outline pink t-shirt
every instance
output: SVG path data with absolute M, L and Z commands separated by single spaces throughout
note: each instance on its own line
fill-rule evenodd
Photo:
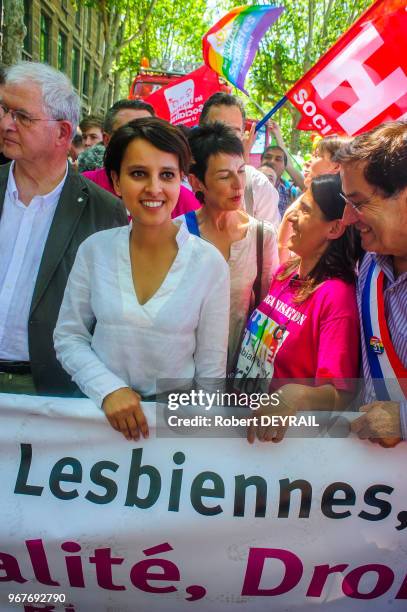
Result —
M 196 210 L 202 206 L 189 189 L 183 185 L 181 185 L 180 193 L 178 201 L 171 215 L 173 219 L 190 211 Z M 105 168 L 100 168 L 98 169 L 84 172 L 83 175 L 84 176 L 112 194 L 116 195 L 114 190 L 109 181 Z
M 269 388 L 270 380 L 273 379 L 272 388 L 289 382 L 290 379 L 306 379 L 302 383 L 320 385 L 329 383 L 340 389 L 353 390 L 353 384 L 344 380 L 357 378 L 359 371 L 359 320 L 357 308 L 355 287 L 338 279 L 327 280 L 302 304 L 295 303 L 293 299 L 301 281 L 293 278 L 294 272 L 290 278 L 280 281 L 274 277 L 268 294 L 251 316 L 247 325 L 237 366 L 236 376 L 258 380 L 258 387 L 266 392 Z

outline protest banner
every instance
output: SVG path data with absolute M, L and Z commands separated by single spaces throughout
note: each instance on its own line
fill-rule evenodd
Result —
M 296 129 L 313 129 L 323 136 L 334 134 L 345 134 L 352 136 L 368 130 L 386 121 L 400 119 L 407 111 L 407 55 L 406 51 L 407 17 L 405 0 L 377 0 L 328 51 L 289 91 L 285 97 L 302 113 L 302 119 Z
M 61 610 L 72 612 L 95 610 L 170 612 L 187 610 L 223 612 L 239 609 L 258 612 L 270 609 L 276 612 L 314 610 L 376 612 L 405 610 L 407 595 L 406 539 L 407 535 L 406 447 L 402 444 L 391 450 L 352 438 L 285 439 L 281 444 L 249 444 L 242 438 L 199 439 L 176 434 L 160 438 L 160 428 L 155 429 L 155 404 L 143 404 L 153 434 L 147 441 L 127 441 L 109 426 L 104 416 L 89 400 L 0 395 L 1 508 L 0 512 L 0 610 L 48 611 Z
M 205 64 L 247 94 L 244 85 L 246 76 L 255 56 L 260 40 L 271 25 L 276 21 L 283 11 L 283 7 L 262 5 L 236 7 L 214 25 L 205 35 L 202 40 L 203 56 Z
M 218 75 L 212 70 L 205 66 L 203 66 L 198 69 L 176 80 L 147 97 L 145 101 L 151 104 L 155 110 L 157 116 L 170 122 L 174 125 L 182 124 L 188 127 L 192 127 L 198 124 L 203 105 L 208 98 L 214 93 L 221 90 L 222 88 Z

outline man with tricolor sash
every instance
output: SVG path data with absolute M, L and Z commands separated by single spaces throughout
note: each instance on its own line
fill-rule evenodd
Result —
M 341 164 L 343 194 L 346 204 L 343 220 L 346 225 L 353 224 L 360 233 L 363 248 L 366 252 L 360 264 L 358 283 L 358 303 L 361 320 L 363 373 L 366 385 L 365 404 L 361 409 L 365 414 L 353 422 L 352 429 L 362 438 L 367 438 L 384 446 L 394 446 L 403 439 L 407 439 L 407 196 L 407 123 L 400 121 L 386 123 L 356 137 L 338 153 L 337 159 Z

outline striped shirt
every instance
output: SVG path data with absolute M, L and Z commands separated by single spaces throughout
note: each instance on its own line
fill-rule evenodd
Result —
M 295 186 L 284 180 L 280 179 L 277 187 L 278 195 L 279 195 L 278 208 L 282 219 L 286 210 L 299 196 L 301 192 Z
M 363 259 L 359 270 L 358 287 L 358 294 L 357 294 L 359 313 L 362 322 L 361 300 L 371 262 L 375 261 L 384 273 L 384 303 L 386 320 L 394 348 L 403 365 L 407 368 L 407 271 L 395 278 L 392 257 L 367 253 Z M 365 380 L 365 403 L 370 403 L 376 400 L 376 397 L 370 370 L 366 346 L 362 337 L 362 357 L 363 373 Z M 400 402 L 400 415 L 403 439 L 407 439 L 407 400 Z

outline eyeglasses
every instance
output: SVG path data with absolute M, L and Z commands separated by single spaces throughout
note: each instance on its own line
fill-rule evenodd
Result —
M 360 214 L 360 209 L 371 201 L 373 200 L 377 193 L 377 190 L 375 190 L 372 195 L 372 196 L 366 199 L 361 202 L 356 203 L 351 200 L 351 199 L 341 192 L 339 195 L 344 200 L 345 204 L 349 204 L 356 213 Z
M 17 123 L 22 126 L 27 128 L 31 126 L 33 122 L 40 121 L 61 121 L 61 119 L 43 118 L 39 118 L 33 117 L 25 112 L 20 110 L 13 110 L 9 108 L 4 104 L 0 102 L 0 121 L 9 113 L 14 123 Z

